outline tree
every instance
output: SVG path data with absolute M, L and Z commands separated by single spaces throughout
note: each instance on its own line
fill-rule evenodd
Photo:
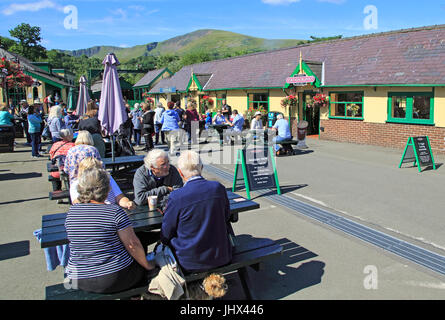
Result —
M 12 45 L 9 49 L 13 52 L 23 56 L 28 59 L 32 61 L 36 61 L 40 58 L 46 58 L 46 49 L 40 45 L 41 39 L 40 33 L 41 31 L 40 27 L 34 26 L 24 23 L 22 23 L 15 28 L 9 31 L 10 35 L 14 38 L 18 39 L 18 42 Z
M 4 48 L 3 49 L 8 51 L 16 42 L 14 40 L 4 37 L 0 36 L 0 48 Z

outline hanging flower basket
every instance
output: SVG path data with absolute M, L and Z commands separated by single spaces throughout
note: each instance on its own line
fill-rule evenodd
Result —
M 329 102 L 329 98 L 328 96 L 324 94 L 319 93 L 315 95 L 312 100 L 313 102 L 312 104 L 319 107 L 323 107 L 327 106 Z
M 2 58 L 0 62 L 0 71 L 7 74 L 6 79 L 8 87 L 12 88 L 15 87 L 23 88 L 24 87 L 31 87 L 35 81 L 29 76 L 24 74 L 23 70 L 19 64 Z
M 203 111 L 206 108 L 210 109 L 212 108 L 214 104 L 214 100 L 208 96 L 203 96 L 201 100 L 201 107 Z
M 298 97 L 296 96 L 290 95 L 281 100 L 281 106 L 284 108 L 290 107 L 294 107 L 297 106 L 298 102 Z

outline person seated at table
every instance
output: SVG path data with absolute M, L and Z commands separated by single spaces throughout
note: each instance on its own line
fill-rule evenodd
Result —
M 263 130 L 264 128 L 262 120 L 262 113 L 258 111 L 259 112 L 256 112 L 251 122 L 251 126 L 250 129 L 253 130 Z
M 195 151 L 185 151 L 178 157 L 178 170 L 184 182 L 184 187 L 174 191 L 170 194 L 163 218 L 161 230 L 161 239 L 162 243 L 169 246 L 174 253 L 182 270 L 185 274 L 205 271 L 230 263 L 232 256 L 232 247 L 229 237 L 228 227 L 230 216 L 230 206 L 225 187 L 218 182 L 205 180 L 202 176 L 203 165 L 199 156 Z
M 276 153 L 277 156 L 282 155 L 281 151 L 280 153 L 281 147 L 279 146 L 280 142 L 288 141 L 292 141 L 292 137 L 288 121 L 285 120 L 283 115 L 279 114 L 277 117 L 277 120 L 275 124 L 271 129 L 275 131 L 279 134 L 273 139 L 274 145 L 274 149 Z M 289 152 L 288 148 L 282 148 Z
M 82 119 L 79 121 L 78 126 L 79 131 L 83 131 L 83 130 L 87 131 L 91 134 L 93 139 L 94 145 L 98 150 L 102 158 L 105 158 L 106 148 L 105 143 L 102 136 L 102 129 L 100 121 L 98 118 L 98 110 L 95 106 L 94 100 L 88 103 L 88 110 Z
M 56 105 L 52 107 L 51 108 L 48 116 L 48 120 L 47 120 L 50 132 L 51 132 L 52 142 L 55 143 L 59 141 L 63 141 L 60 135 L 60 130 L 65 129 L 66 127 L 63 118 L 62 110 L 61 106 L 57 105 Z
M 213 124 L 218 125 L 228 124 L 228 122 L 226 118 L 223 115 L 221 111 L 222 110 L 217 110 L 217 112 L 213 119 Z
M 56 179 L 52 181 L 53 187 L 53 191 L 61 190 L 60 171 L 63 171 L 66 156 L 68 152 L 71 148 L 75 147 L 75 143 L 71 141 L 73 141 L 73 133 L 71 129 L 62 129 L 59 133 L 62 140 L 57 142 L 53 144 L 49 152 L 51 162 L 57 159 L 56 163 L 59 167 L 59 171 L 51 172 L 50 175 Z
M 94 147 L 94 143 L 93 139 L 91 135 L 88 131 L 79 131 L 76 139 L 75 146 L 68 151 L 66 157 L 65 161 L 64 170 L 69 176 L 70 181 L 76 179 L 78 175 L 78 166 L 82 160 L 88 157 L 93 157 L 102 160 L 98 150 Z
M 103 165 L 102 161 L 92 157 L 88 157 L 81 161 L 79 165 L 78 171 L 78 175 L 77 179 L 70 181 L 70 195 L 72 204 L 80 203 L 77 187 L 79 183 L 79 179 L 86 170 L 97 169 L 103 169 Z M 106 204 L 113 204 L 118 205 L 125 209 L 131 210 L 135 208 L 134 203 L 127 198 L 123 193 L 118 185 L 114 179 L 110 175 L 110 191 L 105 201 Z
M 100 293 L 115 293 L 142 286 L 147 284 L 147 276 L 151 270 L 155 269 L 155 264 L 146 260 L 146 253 L 141 242 L 135 234 L 130 218 L 123 209 L 116 205 L 106 204 L 105 201 L 110 191 L 110 176 L 104 169 L 85 170 L 79 178 L 78 189 L 80 203 L 71 206 L 66 219 L 65 226 L 70 246 L 70 256 L 68 265 L 65 271 L 67 275 L 79 289 L 89 292 Z
M 14 122 L 14 116 L 11 114 L 6 105 L 0 105 L 0 125 L 5 126 L 5 125 L 9 126 L 13 126 L 14 125 L 13 120 Z
M 64 118 L 64 120 L 66 128 L 71 129 L 77 129 L 78 123 L 80 121 L 78 116 L 73 113 L 77 110 L 73 109 L 69 109 L 67 110 L 67 114 Z
M 144 165 L 142 166 L 136 171 L 133 182 L 135 199 L 134 202 L 138 205 L 148 205 L 148 196 L 158 196 L 158 203 L 162 204 L 166 196 L 170 194 L 174 189 L 181 188 L 183 184 L 181 177 L 175 167 L 171 165 L 168 155 L 165 151 L 159 149 L 151 150 L 144 159 Z
M 229 124 L 230 127 L 227 131 L 227 140 L 229 141 L 231 140 L 231 136 L 234 136 L 234 138 L 240 135 L 243 130 L 244 121 L 244 117 L 240 114 L 239 114 L 237 110 L 233 110 L 233 119 Z M 232 140 L 232 143 L 234 143 L 234 140 Z

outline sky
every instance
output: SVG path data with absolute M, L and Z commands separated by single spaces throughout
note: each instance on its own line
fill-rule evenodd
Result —
M 439 24 L 445 24 L 445 0 L 410 1 L 394 0 L 241 0 L 234 1 L 224 0 L 106 0 L 0 0 L 0 35 L 9 37 L 9 31 L 22 22 L 41 27 L 42 45 L 48 49 L 76 50 L 102 45 L 126 47 L 162 41 L 201 29 L 213 29 L 224 30 L 267 39 L 308 39 L 312 36 L 322 37 L 341 35 L 345 37 Z

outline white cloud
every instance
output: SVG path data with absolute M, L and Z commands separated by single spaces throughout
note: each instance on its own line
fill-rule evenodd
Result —
M 282 5 L 294 3 L 301 1 L 299 0 L 261 0 L 262 2 L 266 4 L 277 5 Z
M 16 3 L 10 4 L 10 5 L 1 11 L 5 15 L 12 15 L 18 12 L 26 11 L 35 12 L 39 11 L 43 9 L 49 9 L 47 8 L 55 9 L 61 11 L 63 11 L 63 7 L 50 0 L 44 0 L 35 2 L 27 3 L 21 3 L 23 4 Z

